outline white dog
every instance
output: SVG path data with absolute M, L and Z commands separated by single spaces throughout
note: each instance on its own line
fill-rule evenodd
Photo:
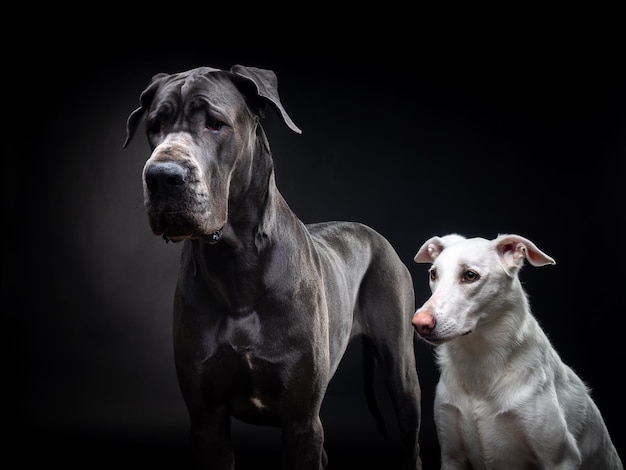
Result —
M 413 258 L 418 263 L 432 263 L 429 274 L 432 295 L 415 313 L 411 322 L 420 338 L 436 346 L 435 352 L 440 374 L 435 397 L 434 414 L 441 451 L 441 469 L 547 469 L 594 469 L 603 470 L 624 469 L 603 419 L 584 382 L 562 361 L 530 310 L 528 300 L 517 274 L 526 259 L 533 267 L 554 264 L 554 260 L 540 250 L 530 241 L 518 235 L 501 235 L 493 240 L 478 238 L 467 239 L 456 234 L 428 239 Z

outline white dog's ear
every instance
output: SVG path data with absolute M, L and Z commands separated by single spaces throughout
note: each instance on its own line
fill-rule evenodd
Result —
M 550 264 L 556 264 L 555 260 L 540 250 L 534 243 L 527 239 L 518 235 L 499 235 L 494 241 L 497 252 L 503 265 L 508 272 L 517 270 L 521 268 L 525 258 L 533 266 L 542 266 Z
M 425 242 L 418 251 L 414 258 L 415 263 L 432 263 L 444 249 L 452 244 L 465 239 L 463 236 L 456 234 L 452 234 L 441 237 L 435 236 Z

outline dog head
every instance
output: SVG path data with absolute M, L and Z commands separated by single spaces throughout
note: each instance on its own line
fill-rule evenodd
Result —
M 481 323 L 490 321 L 503 312 L 516 308 L 526 300 L 518 278 L 518 273 L 526 259 L 533 267 L 556 263 L 553 259 L 538 249 L 536 245 L 529 240 L 518 235 L 500 235 L 492 240 L 481 238 L 468 238 L 455 234 L 440 237 L 436 236 L 424 242 L 413 259 L 418 263 L 432 263 L 429 272 L 429 283 L 432 295 L 414 314 L 412 322 L 418 335 L 427 342 L 436 345 L 473 332 Z
M 124 148 L 130 143 L 141 120 L 145 115 L 147 138 L 152 152 L 143 169 L 144 202 L 152 231 L 168 240 L 177 241 L 187 238 L 201 238 L 213 243 L 220 239 L 222 231 L 229 219 L 229 202 L 233 195 L 247 194 L 252 175 L 258 168 L 252 168 L 254 154 L 261 152 L 269 156 L 269 145 L 258 120 L 264 117 L 267 104 L 271 105 L 293 131 L 302 133 L 285 112 L 278 95 L 276 74 L 269 70 L 235 65 L 228 71 L 205 67 L 174 74 L 158 73 L 140 95 L 140 106 L 131 113 L 127 121 L 127 135 Z M 260 163 L 268 173 L 271 162 Z

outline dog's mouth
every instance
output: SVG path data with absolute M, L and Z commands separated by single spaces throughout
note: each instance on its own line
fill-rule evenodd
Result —
M 449 342 L 454 340 L 468 335 L 472 333 L 474 329 L 468 329 L 470 330 L 463 331 L 457 334 L 452 335 L 448 336 L 443 336 L 435 334 L 418 334 L 424 341 L 434 346 L 438 346 L 444 343 Z
M 153 213 L 149 214 L 150 227 L 155 235 L 159 235 L 167 242 L 172 242 L 176 243 L 188 239 L 196 240 L 200 239 L 210 244 L 216 244 L 222 237 L 224 226 L 223 224 L 216 230 L 207 229 L 207 227 L 199 226 L 191 220 L 184 214 L 176 212 L 168 213 Z
M 214 244 L 218 242 L 222 237 L 223 227 L 208 235 L 198 234 L 193 233 L 189 234 L 181 235 L 174 235 L 165 233 L 165 232 L 161 234 L 162 238 L 167 242 L 165 243 L 172 242 L 176 243 L 186 239 L 201 239 L 210 244 Z

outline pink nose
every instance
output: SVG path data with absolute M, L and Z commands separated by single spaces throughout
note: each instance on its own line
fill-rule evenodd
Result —
M 412 319 L 412 324 L 415 328 L 418 333 L 422 335 L 428 335 L 435 327 L 436 322 L 432 313 L 426 310 L 417 312 Z

